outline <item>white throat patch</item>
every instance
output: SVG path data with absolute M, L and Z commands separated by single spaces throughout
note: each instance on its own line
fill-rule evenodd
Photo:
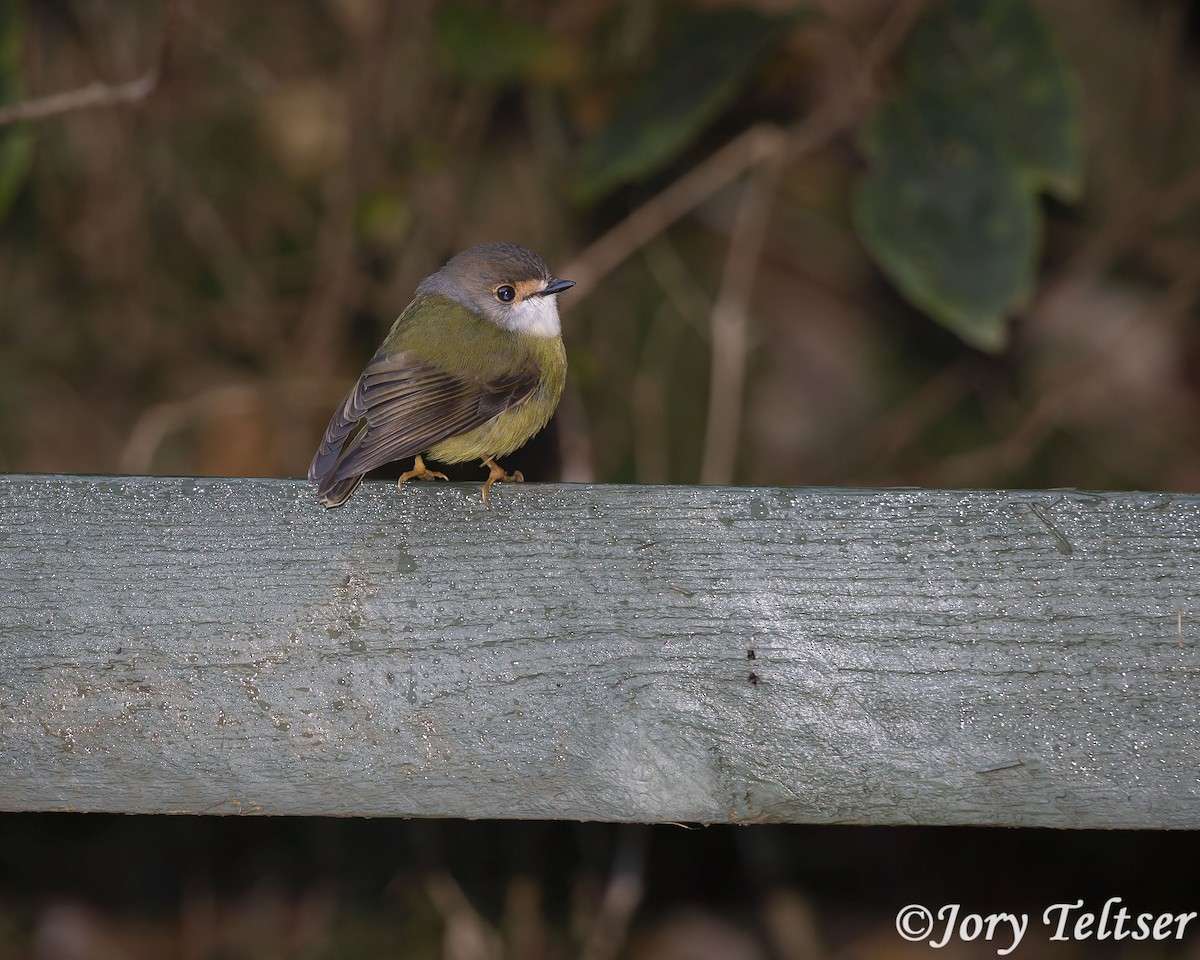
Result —
M 557 293 L 543 296 L 530 296 L 511 306 L 508 310 L 495 312 L 504 315 L 495 317 L 502 325 L 514 331 L 542 338 L 552 338 L 561 336 L 561 327 L 557 307 Z

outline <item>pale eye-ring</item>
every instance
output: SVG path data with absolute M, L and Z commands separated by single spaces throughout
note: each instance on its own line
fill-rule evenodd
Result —
M 496 287 L 494 291 L 494 295 L 496 299 L 502 302 L 507 303 L 511 302 L 516 296 L 516 290 L 511 284 L 501 284 Z

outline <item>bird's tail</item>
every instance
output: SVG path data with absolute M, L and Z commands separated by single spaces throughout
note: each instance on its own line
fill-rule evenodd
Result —
M 351 391 L 334 415 L 326 430 L 308 471 L 308 480 L 318 485 L 318 497 L 327 508 L 339 506 L 345 502 L 363 479 L 364 474 L 347 476 L 339 475 L 343 452 L 350 441 L 365 428 L 365 412 L 362 408 L 356 391 Z
M 340 506 L 347 500 L 362 480 L 364 475 L 359 475 L 328 482 L 321 482 L 318 487 L 318 495 L 323 505 L 328 508 Z

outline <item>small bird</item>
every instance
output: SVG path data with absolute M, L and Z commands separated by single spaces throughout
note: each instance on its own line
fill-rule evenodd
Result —
M 384 341 L 330 421 L 309 470 L 308 479 L 318 486 L 318 497 L 327 508 L 344 504 L 368 471 L 393 461 L 415 456 L 414 468 L 401 475 L 398 486 L 411 479 L 447 479 L 426 466 L 422 456 L 450 464 L 479 458 L 491 471 L 481 491 L 485 505 L 494 482 L 522 482 L 521 472 L 509 474 L 495 461 L 521 447 L 548 423 L 562 395 L 567 366 L 557 307 L 557 295 L 575 285 L 573 281 L 553 278 L 542 258 L 517 244 L 489 243 L 464 250 L 419 284 L 414 299 L 395 322 Z

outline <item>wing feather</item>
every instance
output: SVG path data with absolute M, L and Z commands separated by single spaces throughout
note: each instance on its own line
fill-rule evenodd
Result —
M 473 430 L 530 395 L 536 388 L 538 370 L 530 366 L 511 376 L 489 380 L 453 374 L 405 352 L 376 354 L 332 418 L 309 469 L 309 480 L 318 483 L 318 495 L 327 506 L 337 506 L 348 498 L 364 474 L 386 463 L 424 453 L 440 441 Z

